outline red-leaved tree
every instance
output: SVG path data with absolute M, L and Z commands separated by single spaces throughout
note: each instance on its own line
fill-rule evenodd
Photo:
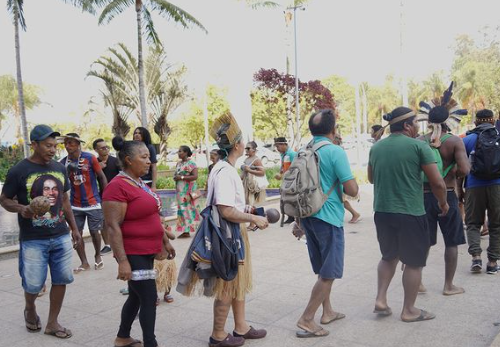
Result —
M 254 82 L 256 89 L 252 94 L 254 129 L 257 135 L 265 135 L 258 137 L 266 138 L 271 135 L 280 136 L 285 136 L 284 130 L 290 139 L 294 141 L 294 145 L 299 143 L 301 138 L 307 131 L 306 120 L 312 112 L 322 109 L 330 109 L 335 110 L 336 107 L 333 95 L 319 80 L 314 80 L 307 82 L 301 82 L 299 79 L 299 103 L 300 119 L 299 124 L 296 124 L 295 116 L 296 112 L 295 101 L 296 90 L 295 87 L 295 76 L 278 72 L 276 69 L 260 69 L 254 76 Z

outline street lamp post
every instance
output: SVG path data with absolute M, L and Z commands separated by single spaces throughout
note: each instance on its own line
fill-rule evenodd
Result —
M 296 14 L 298 9 L 305 10 L 305 8 L 301 5 L 286 8 L 289 10 L 293 9 L 294 13 L 294 46 L 295 68 L 295 95 L 296 117 L 296 123 L 295 146 L 299 147 L 300 143 L 300 118 L 299 95 L 299 91 L 298 68 L 298 60 L 297 37 L 297 18 Z

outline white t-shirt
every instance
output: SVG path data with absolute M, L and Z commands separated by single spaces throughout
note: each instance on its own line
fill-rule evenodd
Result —
M 208 182 L 209 191 L 207 197 L 207 206 L 209 206 L 212 198 L 212 194 L 215 194 L 214 205 L 218 205 L 231 206 L 244 213 L 245 205 L 245 197 L 244 188 L 240 177 L 236 169 L 228 163 L 226 161 L 220 160 L 213 168 L 209 177 Z

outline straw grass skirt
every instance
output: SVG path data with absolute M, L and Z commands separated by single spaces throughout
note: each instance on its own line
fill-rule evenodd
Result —
M 166 260 L 154 260 L 154 268 L 157 272 L 156 282 L 157 292 L 163 292 L 168 293 L 176 285 L 177 281 L 177 268 L 175 260 L 164 259 Z
M 245 257 L 243 264 L 239 265 L 237 276 L 231 281 L 225 281 L 219 278 L 218 278 L 213 281 L 207 282 L 211 288 L 206 288 L 207 284 L 197 276 L 196 272 L 193 272 L 190 283 L 189 282 L 185 295 L 191 296 L 196 293 L 202 293 L 206 296 L 213 297 L 217 299 L 221 299 L 229 297 L 233 299 L 244 300 L 246 294 L 250 292 L 252 288 L 252 272 L 250 247 L 247 230 L 245 224 L 241 224 L 240 227 L 242 237 L 244 245 Z

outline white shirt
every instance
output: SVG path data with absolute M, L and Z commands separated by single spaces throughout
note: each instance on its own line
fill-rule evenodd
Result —
M 234 207 L 241 212 L 244 212 L 245 206 L 245 197 L 244 188 L 240 177 L 236 169 L 227 162 L 222 160 L 220 160 L 213 168 L 208 179 L 208 183 L 209 191 L 207 197 L 207 206 L 209 206 L 214 193 L 214 205 L 221 205 Z

